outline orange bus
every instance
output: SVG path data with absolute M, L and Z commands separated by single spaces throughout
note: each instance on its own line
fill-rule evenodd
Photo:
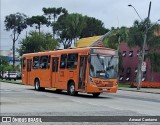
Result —
M 35 90 L 43 90 L 46 88 L 55 88 L 57 92 L 58 91 L 66 90 L 70 95 L 75 95 L 79 92 L 84 92 L 94 94 L 92 95 L 96 97 L 98 96 L 103 92 L 116 93 L 118 86 L 117 82 L 118 68 L 118 52 L 112 49 L 101 47 L 87 47 L 85 48 L 81 48 L 69 49 L 50 51 L 24 54 L 22 57 L 22 83 L 26 85 L 30 85 L 35 87 Z

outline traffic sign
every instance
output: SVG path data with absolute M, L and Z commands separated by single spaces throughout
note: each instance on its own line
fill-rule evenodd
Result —
M 146 62 L 143 62 L 142 65 L 141 69 L 144 73 L 146 70 Z

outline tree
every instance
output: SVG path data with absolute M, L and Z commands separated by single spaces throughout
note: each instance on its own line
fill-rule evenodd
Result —
M 4 20 L 6 31 L 12 31 L 12 35 L 11 33 L 13 44 L 13 70 L 15 67 L 15 43 L 18 39 L 19 36 L 24 29 L 27 28 L 26 20 L 27 16 L 25 14 L 19 13 L 15 13 L 17 14 L 11 14 L 5 17 L 5 22 Z
M 128 28 L 124 27 L 120 27 L 122 28 L 116 28 L 118 29 L 112 28 L 114 30 L 110 31 L 109 35 L 108 35 L 103 39 L 105 46 L 113 49 L 117 50 L 119 55 L 119 71 L 122 71 L 123 69 L 122 60 L 123 62 L 122 58 L 121 54 L 122 55 L 119 51 L 119 47 L 121 42 L 123 42 L 127 41 L 128 37 Z
M 49 25 L 52 26 L 53 36 L 54 38 L 55 34 L 55 28 L 56 18 L 57 20 L 59 16 L 63 15 L 68 14 L 68 11 L 64 8 L 61 7 L 57 8 L 45 8 L 45 7 L 42 9 L 44 13 L 44 15 L 46 15 L 49 22 Z M 53 18 L 53 22 L 52 20 Z
M 117 50 L 119 51 L 119 46 L 121 42 L 123 42 L 127 41 L 128 37 L 128 28 L 124 27 L 119 28 L 115 29 L 114 29 L 111 31 L 110 32 L 107 36 L 107 37 L 104 38 L 104 42 L 106 46 Z
M 80 35 L 86 24 L 85 21 L 84 17 L 80 14 L 74 13 L 72 14 L 68 14 L 60 16 L 55 24 L 55 29 L 59 38 L 60 43 L 62 43 L 65 49 L 66 48 L 67 48 L 71 46 L 73 39 L 74 41 L 74 45 L 76 45 L 76 41 L 79 36 L 80 38 Z
M 151 64 L 151 73 L 153 69 L 153 71 L 157 71 L 155 67 L 155 66 L 159 65 L 160 67 L 159 62 L 155 61 L 157 58 L 158 56 L 159 55 L 154 53 L 156 52 L 154 51 L 158 51 L 156 53 L 159 51 L 156 50 L 160 47 L 160 36 L 156 35 L 157 26 L 153 24 L 149 21 L 148 26 L 150 28 L 148 28 L 146 45 L 145 49 L 148 49 L 149 54 L 147 55 L 149 56 L 145 55 L 147 57 L 149 57 Z M 142 54 L 143 44 L 144 38 L 144 34 L 146 27 L 147 19 L 144 19 L 146 20 L 140 22 L 136 20 L 133 25 L 129 30 L 128 44 L 131 48 L 132 47 L 138 46 L 140 48 L 139 55 L 139 67 L 138 65 L 139 70 L 137 71 L 141 71 L 140 60 L 141 62 Z M 152 76 L 151 74 L 151 79 L 153 80 Z M 154 61 L 154 65 L 153 63 Z M 138 76 L 137 77 L 138 79 Z
M 40 30 L 39 31 L 39 35 L 41 31 L 41 25 L 47 25 L 48 23 L 48 22 L 45 16 L 32 16 L 32 17 L 27 19 L 27 24 L 31 26 L 32 27 L 35 23 L 36 27 L 35 25 L 36 29 Z
M 81 34 L 83 29 L 86 27 L 86 21 L 84 17 L 80 14 L 76 13 L 74 13 L 67 15 L 66 20 L 66 21 L 68 28 L 68 33 L 70 37 L 74 40 L 74 46 L 76 46 L 76 42 L 78 37 L 80 37 Z
M 0 71 L 3 71 L 4 70 L 4 66 L 5 68 L 8 64 L 9 66 L 9 64 L 6 57 L 2 56 L 0 56 Z
M 80 37 L 81 38 L 89 37 L 98 35 L 102 35 L 108 32 L 109 30 L 110 29 L 106 29 L 104 26 L 103 22 L 102 21 L 97 19 L 93 17 L 84 16 L 86 17 L 84 17 L 86 21 L 86 27 L 83 29 L 81 34 Z
M 58 48 L 58 42 L 54 39 L 53 39 L 51 34 L 50 33 L 46 33 L 40 32 L 41 33 L 35 32 L 33 32 L 33 31 L 28 34 L 30 35 L 20 41 L 20 48 L 16 51 L 18 51 L 20 55 L 27 53 L 31 53 L 35 52 L 46 51 L 53 50 Z

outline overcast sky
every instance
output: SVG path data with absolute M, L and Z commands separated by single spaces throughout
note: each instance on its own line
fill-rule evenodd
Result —
M 11 14 L 18 12 L 23 13 L 30 17 L 34 15 L 41 15 L 43 14 L 42 9 L 44 7 L 61 7 L 66 8 L 69 12 L 70 13 L 78 13 L 92 17 L 94 17 L 102 21 L 103 22 L 105 27 L 109 29 L 112 27 L 116 27 L 127 26 L 127 27 L 132 26 L 134 20 L 139 19 L 136 13 L 133 8 L 129 7 L 128 8 L 128 4 L 132 4 L 136 9 L 141 17 L 143 19 L 147 17 L 148 10 L 150 1 L 152 2 L 151 13 L 150 18 L 152 22 L 156 22 L 160 17 L 160 0 L 0 0 L 1 1 L 1 5 L 0 9 L 1 13 L 0 24 L 0 39 L 1 37 L 0 44 L 0 49 L 3 50 L 10 50 L 12 45 L 12 41 L 10 35 L 11 33 L 5 31 L 4 22 L 5 16 Z M 24 38 L 26 30 L 24 30 L 22 34 L 20 36 L 19 40 L 23 38 Z M 18 47 L 18 42 L 17 40 L 16 47 Z M 43 30 L 46 31 L 46 28 Z

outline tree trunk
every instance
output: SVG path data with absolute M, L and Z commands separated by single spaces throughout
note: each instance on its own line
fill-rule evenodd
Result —
M 74 47 L 77 47 L 77 38 L 74 38 Z
M 39 31 L 39 34 L 40 36 L 40 32 L 41 28 L 39 23 L 38 27 Z
M 15 70 L 15 39 L 13 39 L 13 70 Z

